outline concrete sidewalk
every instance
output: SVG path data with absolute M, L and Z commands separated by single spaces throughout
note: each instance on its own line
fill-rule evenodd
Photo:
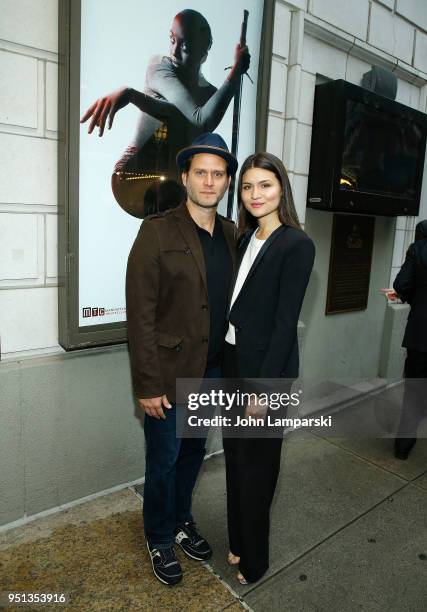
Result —
M 53 591 L 62 590 L 70 593 L 70 603 L 64 608 L 72 610 L 111 610 L 232 611 L 248 607 L 255 611 L 330 612 L 353 612 L 357 610 L 381 612 L 421 612 L 427 607 L 427 439 L 419 440 L 409 459 L 403 463 L 392 456 L 392 440 L 327 440 L 317 435 L 306 433 L 295 435 L 284 445 L 280 480 L 272 511 L 270 570 L 259 583 L 242 587 L 235 581 L 235 571 L 225 563 L 227 549 L 225 484 L 223 455 L 219 454 L 206 461 L 195 493 L 194 512 L 200 530 L 212 544 L 215 556 L 205 565 L 181 557 L 185 574 L 184 581 L 174 589 L 161 585 L 152 575 L 142 533 L 141 503 L 134 489 L 126 489 L 0 534 L 0 590 Z M 47 606 L 23 609 L 65 609 Z
M 427 439 L 419 440 L 409 459 L 403 463 L 392 456 L 392 439 L 372 440 L 327 440 L 309 433 L 286 442 L 283 450 L 280 483 L 273 503 L 269 571 L 259 583 L 242 587 L 234 580 L 235 570 L 225 564 L 226 530 L 223 519 L 225 508 L 223 456 L 207 461 L 195 500 L 195 514 L 198 518 L 200 529 L 210 540 L 216 552 L 211 567 L 237 591 L 247 605 L 257 612 L 282 610 L 292 612 L 353 612 L 357 610 L 381 612 L 421 612 L 427 608 Z

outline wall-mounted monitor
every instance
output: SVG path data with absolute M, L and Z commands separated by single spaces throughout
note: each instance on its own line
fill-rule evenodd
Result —
M 390 216 L 405 215 L 417 216 L 419 210 L 427 132 L 427 115 L 404 105 L 342 80 L 338 80 L 316 86 L 314 108 L 307 205 L 316 209 Z

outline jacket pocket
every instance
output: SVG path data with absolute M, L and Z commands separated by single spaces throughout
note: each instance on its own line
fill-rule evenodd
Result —
M 182 337 L 167 333 L 160 332 L 158 335 L 158 345 L 167 348 L 174 349 L 178 349 L 182 342 Z
M 191 251 L 189 247 L 181 243 L 179 244 L 171 244 L 165 245 L 160 248 L 160 252 L 164 255 L 177 255 L 175 254 L 191 255 Z

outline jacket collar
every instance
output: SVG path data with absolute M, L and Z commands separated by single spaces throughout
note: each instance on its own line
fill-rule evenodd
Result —
M 190 223 L 194 223 L 194 222 L 188 210 L 188 208 L 185 203 L 183 203 L 178 206 L 171 211 L 171 214 L 175 217 L 182 221 L 186 221 Z
M 233 306 L 235 305 L 238 299 L 241 294 L 267 251 L 277 239 L 281 235 L 287 230 L 288 226 L 286 225 L 282 225 L 272 232 L 272 233 L 265 242 L 258 253 L 246 277 L 238 296 L 237 296 Z M 232 292 L 234 291 L 234 287 L 237 280 L 238 271 L 240 267 L 243 257 L 248 247 L 250 241 L 256 230 L 256 228 L 244 235 L 239 246 L 238 257 L 238 263 L 237 272 L 234 280 Z
M 194 259 L 201 275 L 204 286 L 207 294 L 207 284 L 206 271 L 203 252 L 199 237 L 197 232 L 196 225 L 188 211 L 186 204 L 184 203 L 176 208 L 172 214 L 177 220 L 179 229 L 181 232 L 190 252 Z
M 175 208 L 172 213 L 178 222 L 178 226 L 191 253 L 194 258 L 202 278 L 204 286 L 207 293 L 207 287 L 206 270 L 203 252 L 197 230 L 196 224 L 192 218 L 185 203 Z M 217 213 L 217 218 L 221 223 L 225 239 L 230 253 L 232 264 L 233 273 L 234 272 L 236 263 L 235 246 L 232 234 L 226 226 L 229 221 L 223 220 Z

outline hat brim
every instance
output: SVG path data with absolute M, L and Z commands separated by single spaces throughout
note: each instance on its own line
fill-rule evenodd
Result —
M 185 162 L 194 155 L 204 153 L 216 155 L 220 157 L 226 161 L 230 175 L 234 176 L 238 167 L 238 162 L 235 156 L 229 152 L 219 147 L 204 145 L 199 145 L 197 146 L 190 146 L 183 149 L 177 154 L 176 161 L 180 170 L 184 170 Z

